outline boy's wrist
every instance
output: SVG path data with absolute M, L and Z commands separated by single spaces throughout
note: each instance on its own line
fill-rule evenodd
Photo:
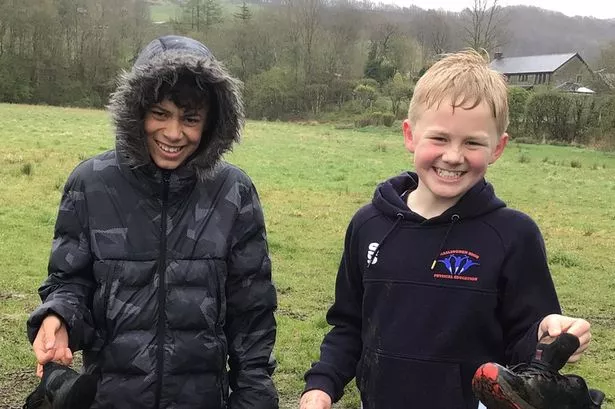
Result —
M 308 392 L 316 390 L 326 393 L 331 399 L 331 403 L 336 401 L 342 396 L 336 396 L 335 385 L 334 383 L 328 376 L 319 374 L 313 374 L 306 377 L 306 385 L 303 392 L 302 391 L 302 396 Z

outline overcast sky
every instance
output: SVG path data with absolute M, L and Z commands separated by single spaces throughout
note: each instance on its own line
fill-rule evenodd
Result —
M 499 0 L 499 4 L 503 6 L 512 5 L 531 5 L 550 10 L 558 11 L 570 16 L 587 16 L 605 19 L 615 18 L 615 1 L 611 0 L 525 0 Z M 390 3 L 402 6 L 408 6 L 413 4 L 424 9 L 443 9 L 453 11 L 459 11 L 473 4 L 473 0 L 380 0 L 384 3 Z M 373 1 L 377 3 L 380 1 Z

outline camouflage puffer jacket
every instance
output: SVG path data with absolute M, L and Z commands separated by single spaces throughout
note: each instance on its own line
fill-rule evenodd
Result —
M 28 322 L 28 335 L 32 342 L 44 317 L 51 312 L 60 316 L 68 326 L 72 350 L 83 350 L 84 370 L 101 376 L 94 408 L 267 409 L 278 408 L 278 398 L 267 367 L 277 331 L 273 314 L 277 300 L 272 282 L 263 215 L 255 187 L 245 173 L 219 159 L 238 138 L 244 116 L 236 84 L 201 44 L 179 37 L 166 37 L 149 45 L 131 72 L 125 74 L 110 104 L 117 131 L 116 149 L 82 162 L 70 175 L 61 200 L 49 265 L 49 276 L 38 291 L 43 302 L 32 314 Z M 182 69 L 190 69 L 203 84 L 210 84 L 218 101 L 213 123 L 197 152 L 175 171 L 161 171 L 148 158 L 142 127 L 142 110 L 151 103 L 156 87 Z

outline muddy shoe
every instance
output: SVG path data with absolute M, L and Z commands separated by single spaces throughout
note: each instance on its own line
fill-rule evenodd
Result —
M 89 409 L 95 397 L 97 389 L 97 377 L 87 374 L 80 374 L 66 366 L 51 362 L 44 365 L 43 372 L 43 378 L 38 386 L 26 399 L 23 409 Z
M 575 375 L 561 375 L 558 371 L 564 366 L 568 359 L 580 345 L 577 336 L 565 333 L 548 341 L 542 341 L 538 344 L 535 358 L 528 364 L 521 364 L 508 368 L 495 363 L 487 363 L 478 368 L 472 382 L 473 391 L 482 403 L 489 409 L 600 409 L 605 394 L 595 390 L 589 390 L 583 378 Z

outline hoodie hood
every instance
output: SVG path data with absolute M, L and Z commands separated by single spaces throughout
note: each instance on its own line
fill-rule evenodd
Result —
M 405 172 L 378 185 L 373 197 L 372 203 L 377 209 L 386 215 L 407 220 L 413 220 L 419 223 L 428 223 L 432 224 L 443 223 L 448 223 L 455 214 L 458 220 L 474 218 L 505 206 L 503 201 L 496 197 L 493 187 L 483 179 L 476 184 L 467 192 L 461 198 L 456 204 L 441 215 L 427 221 L 421 216 L 411 211 L 407 206 L 402 196 L 407 191 L 413 191 L 418 185 L 418 177 L 416 173 L 410 172 Z
M 231 150 L 234 143 L 239 141 L 244 121 L 244 111 L 240 91 L 240 82 L 229 75 L 221 63 L 217 61 L 207 47 L 193 39 L 177 36 L 165 36 L 154 40 L 143 49 L 131 70 L 119 76 L 117 90 L 112 94 L 108 107 L 116 128 L 116 150 L 121 162 L 132 168 L 151 167 L 153 163 L 149 154 L 144 126 L 144 116 L 147 110 L 158 99 L 158 91 L 163 83 L 175 84 L 180 74 L 190 73 L 195 76 L 196 83 L 211 91 L 211 102 L 208 114 L 208 122 L 205 128 L 197 151 L 180 166 L 182 173 L 187 172 L 195 175 L 201 180 L 207 179 L 220 161 L 224 153 Z

